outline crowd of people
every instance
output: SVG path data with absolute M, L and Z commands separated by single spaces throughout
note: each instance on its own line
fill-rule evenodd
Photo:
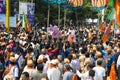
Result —
M 47 32 L 44 30 L 37 27 L 33 28 L 31 33 L 30 33 L 23 29 L 13 29 L 8 33 L 2 30 L 0 32 L 0 80 L 108 80 L 111 72 L 111 67 L 114 63 L 115 69 L 116 79 L 120 80 L 120 50 L 120 35 L 115 35 L 111 32 L 107 41 L 108 42 L 103 42 L 101 38 L 103 34 L 103 33 L 99 31 L 99 28 L 94 25 L 89 25 L 88 27 L 82 26 L 78 27 L 78 28 L 71 26 L 66 26 L 66 28 L 63 27 L 59 28 L 60 33 L 59 35 L 56 35 L 60 37 L 53 37 L 53 29 L 52 31 L 50 26 L 47 30 Z M 55 28 L 56 31 L 57 30 L 58 28 Z

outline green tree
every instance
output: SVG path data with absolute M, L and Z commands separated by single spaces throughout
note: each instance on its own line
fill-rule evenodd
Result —
M 91 0 L 84 0 L 84 3 L 83 8 L 82 8 L 78 10 L 77 9 L 79 23 L 80 23 L 84 22 L 86 18 L 90 18 L 95 19 L 93 18 L 98 18 L 98 14 L 97 16 L 98 12 L 96 11 L 94 11 L 91 5 Z M 33 2 L 35 2 L 35 20 L 38 22 L 42 22 L 46 24 L 47 24 L 47 16 L 48 4 L 46 3 L 42 0 L 33 0 Z M 52 5 L 51 4 L 50 13 L 50 23 L 56 23 L 56 22 L 58 18 L 58 8 L 56 4 Z M 75 11 L 69 8 L 67 10 L 67 20 L 71 20 L 70 19 L 74 21 L 76 21 L 75 12 Z M 60 15 L 61 19 L 62 20 L 63 20 L 64 14 L 64 10 L 62 4 L 61 7 L 61 17 Z M 18 3 L 20 1 L 27 2 L 31 2 L 32 0 L 18 0 Z

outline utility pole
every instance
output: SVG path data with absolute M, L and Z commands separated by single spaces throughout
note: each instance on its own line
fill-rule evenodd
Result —
M 10 4 L 10 0 L 6 0 L 6 31 L 9 32 L 10 30 L 10 18 L 9 20 L 10 12 L 10 7 L 9 9 Z

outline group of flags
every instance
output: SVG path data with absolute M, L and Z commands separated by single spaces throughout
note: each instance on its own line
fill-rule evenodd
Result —
M 22 24 L 22 28 L 23 28 L 27 31 L 31 33 L 32 31 L 30 27 L 29 21 L 28 18 L 27 18 L 25 13 L 23 13 L 22 16 L 22 20 L 21 20 L 16 24 L 16 28 L 17 27 L 21 26 L 19 25 Z
M 110 22 L 109 25 L 106 26 L 104 22 L 100 22 L 99 28 L 100 26 L 100 30 L 103 34 L 102 39 L 103 42 L 106 42 L 109 38 L 109 36 L 112 28 L 115 32 L 115 30 L 119 30 L 120 28 L 120 1 L 118 0 L 106 0 L 107 2 L 107 6 L 110 6 L 111 7 L 111 11 L 110 12 L 107 16 L 107 18 Z
M 120 27 L 120 0 L 108 0 L 108 6 L 112 7 L 111 8 L 111 11 L 108 16 L 109 21 L 110 20 L 113 20 L 115 18 L 117 26 Z

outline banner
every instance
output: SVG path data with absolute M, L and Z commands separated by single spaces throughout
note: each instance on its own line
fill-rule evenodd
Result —
M 23 14 L 23 11 L 26 15 L 27 13 L 27 3 L 19 2 L 19 14 Z
M 0 0 L 0 14 L 5 14 L 5 0 Z
M 35 7 L 35 3 L 31 3 L 19 2 L 19 11 L 20 19 L 22 19 L 22 14 L 25 13 L 27 17 L 29 22 L 32 23 L 34 23 L 34 15 Z
M 56 25 L 54 26 L 51 25 L 50 28 L 50 32 L 52 36 L 52 38 L 60 38 L 62 34 L 58 27 Z
M 6 23 L 6 18 L 5 14 L 0 14 L 0 27 L 5 27 Z M 11 18 L 10 16 L 10 27 L 16 27 L 16 16 L 12 16 Z

